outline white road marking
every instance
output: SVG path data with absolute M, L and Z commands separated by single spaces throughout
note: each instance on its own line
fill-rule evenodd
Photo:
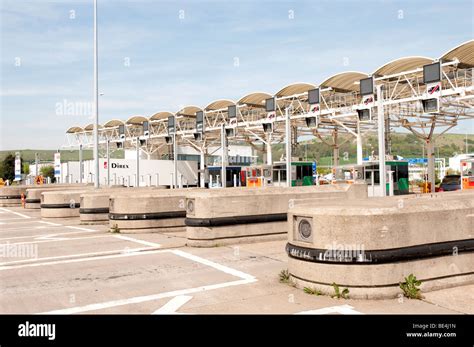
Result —
M 86 228 L 74 226 L 64 226 L 67 228 L 79 230 L 87 231 L 94 232 L 92 231 L 96 231 L 98 230 Z
M 192 296 L 180 295 L 181 296 L 177 296 L 172 299 L 159 309 L 153 312 L 152 314 L 177 314 L 177 310 L 193 298 Z
M 158 248 L 162 246 L 160 244 L 147 241 L 141 240 L 126 236 L 120 235 L 115 235 L 116 238 L 124 240 L 138 243 L 144 245 Z
M 30 219 L 32 217 L 19 213 L 20 212 L 15 212 L 4 208 L 0 208 L 0 210 L 14 214 L 26 219 Z
M 352 306 L 348 305 L 341 305 L 339 306 L 335 306 L 329 307 L 313 310 L 304 311 L 296 313 L 297 314 L 310 314 L 321 315 L 334 313 L 345 314 L 343 315 L 353 314 L 357 315 L 362 314 L 364 314 L 360 312 L 355 310 Z
M 256 282 L 257 280 L 254 276 L 242 272 L 200 257 L 178 250 L 159 250 L 155 251 L 142 252 L 142 254 L 172 253 L 179 256 L 186 258 L 214 268 L 225 273 L 241 278 L 240 280 L 215 284 L 168 292 L 130 298 L 111 301 L 64 309 L 55 310 L 41 313 L 39 314 L 72 314 L 99 310 L 114 307 L 151 301 L 170 297 L 183 296 L 190 294 L 197 293 L 205 291 L 218 289 L 252 283 Z M 131 253 L 130 255 L 138 255 L 140 254 Z
M 55 223 L 44 221 L 38 221 L 38 223 L 49 224 L 47 225 L 57 226 L 61 226 L 62 224 Z
M 100 238 L 109 237 L 109 235 L 99 235 L 95 236 L 78 237 L 74 238 L 56 238 L 49 236 L 48 238 L 48 236 L 41 238 L 36 238 L 39 240 L 21 242 L 11 243 L 8 244 L 11 245 L 15 245 L 32 244 L 45 243 L 49 242 L 66 241 L 70 241 L 87 239 Z
M 104 309 L 114 307 L 151 301 L 166 298 L 184 295 L 206 291 L 241 285 L 256 282 L 256 279 L 249 280 L 247 279 L 240 280 L 210 285 L 203 286 L 180 290 L 144 296 L 135 297 L 93 304 L 65 309 L 56 310 L 40 313 L 41 314 L 73 314 Z
M 5 219 L 1 219 L 0 221 L 3 222 L 18 221 L 23 219 L 21 218 L 7 218 Z M 8 224 L 12 224 L 14 223 L 10 223 Z
M 255 279 L 255 277 L 235 269 L 222 265 L 200 257 L 180 250 L 168 250 L 175 254 L 180 256 L 202 264 L 212 267 L 222 272 L 244 279 L 251 280 Z
M 5 270 L 48 265 L 54 265 L 66 263 L 83 262 L 83 261 L 107 259 L 121 257 L 125 256 L 147 254 L 152 252 L 142 252 L 152 249 L 150 248 L 135 248 L 124 251 L 124 249 L 119 249 L 108 251 L 85 253 L 69 255 L 37 258 L 28 260 L 22 260 L 0 263 L 0 271 Z M 28 263 L 26 264 L 9 266 L 9 264 L 20 264 L 23 263 Z M 34 263 L 39 261 L 48 261 L 43 263 Z M 159 252 L 164 252 L 164 250 L 160 250 Z M 67 259 L 65 260 L 59 260 L 61 259 Z
M 14 218 L 16 219 L 11 219 L 9 220 L 14 220 L 18 222 L 12 223 L 5 223 L 8 225 L 13 226 L 17 226 L 19 224 L 29 224 L 36 223 L 39 221 L 32 219 L 27 221 L 23 220 L 20 218 Z M 1 221 L 5 221 L 3 218 Z
M 35 239 L 36 238 L 40 238 L 46 236 L 53 236 L 70 235 L 90 233 L 93 233 L 90 231 L 78 231 L 76 232 L 66 232 L 62 233 L 42 234 L 34 235 L 20 236 L 12 237 L 0 238 L 0 242 L 2 240 L 24 239 L 28 239 L 31 238 Z M 97 233 L 101 232 L 100 230 L 96 230 Z

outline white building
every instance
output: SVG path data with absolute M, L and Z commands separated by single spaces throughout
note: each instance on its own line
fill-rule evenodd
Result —
M 460 172 L 461 168 L 460 164 L 461 160 L 470 158 L 474 158 L 474 153 L 469 153 L 467 154 L 460 154 L 451 158 L 449 158 L 449 168 L 456 171 Z

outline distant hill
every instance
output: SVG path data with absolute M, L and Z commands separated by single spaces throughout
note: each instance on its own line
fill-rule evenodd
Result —
M 21 157 L 24 162 L 35 163 L 35 153 L 39 154 L 40 161 L 43 162 L 48 161 L 53 162 L 54 158 L 54 154 L 57 150 L 40 150 L 29 149 L 25 150 L 17 150 L 21 153 Z M 61 162 L 74 161 L 79 161 L 79 150 L 61 150 Z M 83 160 L 91 160 L 93 157 L 93 150 L 83 150 Z M 9 151 L 0 151 L 0 162 L 10 153 L 14 155 L 18 151 L 14 150 Z M 111 155 L 112 158 L 124 158 L 124 151 L 114 151 Z
M 322 165 L 330 165 L 333 152 L 331 147 L 323 143 L 318 139 L 313 140 L 300 143 L 293 155 L 304 159 L 306 158 L 311 161 L 316 160 Z M 423 150 L 421 141 L 412 134 L 408 133 L 392 133 L 392 154 L 402 156 L 407 158 L 414 157 L 422 157 Z M 466 153 L 466 134 L 445 134 L 435 142 L 435 150 L 436 156 L 447 158 L 451 157 L 457 153 Z M 20 151 L 23 161 L 34 163 L 35 157 L 35 153 L 38 151 L 41 161 L 53 161 L 55 150 L 40 150 L 29 149 Z M 341 164 L 347 164 L 356 162 L 356 147 L 355 140 L 352 136 L 347 142 L 340 146 L 340 154 L 341 158 L 345 157 L 347 160 L 341 161 Z M 372 150 L 377 152 L 377 140 L 376 136 L 372 134 L 363 138 L 363 153 L 364 157 L 368 156 Z M 61 159 L 63 162 L 79 160 L 79 150 L 61 150 Z M 285 144 L 273 145 L 273 160 L 278 161 L 285 151 Z M 474 152 L 474 134 L 469 134 L 467 140 L 469 152 Z M 83 156 L 84 160 L 89 160 L 93 158 L 93 154 L 92 150 L 83 150 Z M 124 158 L 124 151 L 114 151 L 111 155 L 112 158 Z M 0 161 L 2 161 L 8 153 L 16 154 L 14 149 L 10 151 L 0 151 Z M 262 162 L 263 158 L 262 152 L 259 152 L 259 161 Z M 340 142 L 343 142 L 346 135 L 340 135 Z
M 301 143 L 293 153 L 293 156 L 311 161 L 316 160 L 321 165 L 331 165 L 333 153 L 332 147 L 322 143 L 319 139 L 315 139 Z M 406 158 L 423 157 L 423 148 L 422 141 L 410 133 L 392 133 L 391 142 L 392 154 L 401 156 Z M 442 158 L 448 158 L 458 154 L 466 152 L 466 134 L 443 134 L 435 143 L 435 156 Z M 354 137 L 349 137 L 348 141 L 341 145 L 339 151 L 341 160 L 341 164 L 350 164 L 356 162 L 356 145 Z M 377 154 L 378 147 L 378 143 L 376 135 L 363 136 L 363 156 L 367 158 L 373 150 Z M 272 152 L 274 161 L 278 161 L 285 152 L 285 144 L 279 144 L 273 146 Z M 469 134 L 467 138 L 468 148 L 469 152 L 474 152 L 474 134 Z M 340 143 L 344 142 L 348 135 L 340 135 Z M 259 152 L 259 161 L 263 161 L 263 154 Z M 327 142 L 331 142 L 330 137 Z

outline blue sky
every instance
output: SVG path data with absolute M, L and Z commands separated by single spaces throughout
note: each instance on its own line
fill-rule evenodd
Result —
M 420 55 L 437 58 L 449 49 L 474 37 L 474 1 L 348 1 L 287 1 L 277 0 L 203 1 L 99 0 L 99 89 L 104 95 L 100 97 L 100 122 L 115 118 L 125 119 L 134 114 L 150 115 L 163 110 L 176 111 L 182 106 L 192 104 L 203 106 L 216 99 L 225 98 L 236 100 L 248 93 L 255 91 L 274 93 L 289 83 L 301 81 L 317 84 L 330 75 L 347 70 L 356 70 L 369 73 L 390 60 L 409 55 Z M 91 102 L 93 95 L 92 73 L 93 61 L 92 0 L 70 1 L 45 1 L 1 0 L 1 97 L 0 150 L 34 148 L 55 149 L 65 143 L 64 131 L 70 126 L 91 123 L 91 117 L 86 114 L 60 114 L 58 104 Z M 462 123 L 454 132 L 473 133 L 473 121 Z

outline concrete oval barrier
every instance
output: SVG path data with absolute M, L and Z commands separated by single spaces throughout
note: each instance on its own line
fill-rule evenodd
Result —
M 110 202 L 109 221 L 111 229 L 117 228 L 123 233 L 163 232 L 168 231 L 185 231 L 184 219 L 186 215 L 185 202 L 186 195 L 195 189 L 191 188 L 189 189 L 157 190 L 145 193 L 141 192 L 134 192 L 130 194 L 117 193 L 110 196 Z
M 81 184 L 54 184 L 52 185 L 38 186 L 31 188 L 27 188 L 25 196 L 25 209 L 40 209 L 42 201 L 42 192 L 59 191 L 69 190 L 86 189 L 92 189 L 93 187 L 89 185 Z
M 400 296 L 402 292 L 398 285 L 410 274 L 414 274 L 423 283 L 422 290 L 427 291 L 474 282 L 474 240 L 472 232 L 472 216 L 474 212 L 474 193 L 453 194 L 426 196 L 401 200 L 404 204 L 399 204 L 400 199 L 368 199 L 364 201 L 333 201 L 321 206 L 312 206 L 307 202 L 289 210 L 288 221 L 289 234 L 286 249 L 288 256 L 288 270 L 293 281 L 301 288 L 310 287 L 328 294 L 334 293 L 333 284 L 349 289 L 351 298 L 383 298 Z
M 79 190 L 56 191 L 47 191 L 42 193 L 41 214 L 41 218 L 64 218 L 79 217 L 80 213 L 79 211 L 80 205 L 80 195 L 88 191 L 85 189 L 77 189 Z
M 339 198 L 343 199 L 362 198 L 367 197 L 367 185 L 345 185 L 334 185 L 285 188 L 281 187 L 255 188 L 234 188 L 204 191 L 198 191 L 189 195 L 186 202 L 187 206 L 186 220 L 187 244 L 194 247 L 212 247 L 217 245 L 285 239 L 287 231 L 287 209 L 295 203 L 296 199 L 319 198 L 323 200 Z
M 90 191 L 81 195 L 80 200 L 80 210 L 79 208 L 81 222 L 86 223 L 94 223 L 109 222 L 109 202 L 111 195 L 120 193 L 129 194 L 142 192 L 143 193 L 167 188 L 165 186 L 140 188 L 127 188 L 116 186 L 118 187 Z

